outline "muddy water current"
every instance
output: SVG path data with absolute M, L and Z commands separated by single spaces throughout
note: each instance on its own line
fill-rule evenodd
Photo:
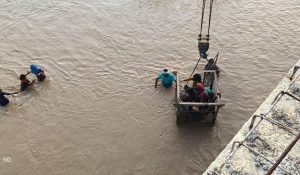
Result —
M 11 103 L 6 107 L 0 107 L 0 175 L 55 175 L 68 174 L 72 175 L 117 174 L 201 174 L 215 158 L 298 59 L 300 55 L 300 0 L 270 0 L 266 1 L 226 0 L 215 0 L 212 20 L 210 58 L 220 51 L 218 63 L 222 70 L 219 83 L 223 101 L 227 105 L 220 111 L 218 121 L 214 127 L 203 127 L 192 125 L 184 127 L 177 127 L 175 122 L 174 89 L 154 88 L 154 79 L 162 69 L 176 70 L 187 78 L 198 59 L 197 41 L 200 25 L 202 0 L 112 0 L 108 1 L 88 0 L 30 0 L 0 0 L 0 87 L 9 92 L 19 89 L 19 74 L 26 72 L 29 64 L 34 63 L 44 68 L 48 76 L 45 82 L 38 84 L 25 93 L 9 97 Z M 11 161 L 6 162 L 8 156 Z

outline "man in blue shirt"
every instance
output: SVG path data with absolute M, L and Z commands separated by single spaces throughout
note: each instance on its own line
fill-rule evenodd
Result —
M 30 67 L 31 72 L 30 70 L 30 72 L 36 75 L 38 81 L 40 82 L 45 80 L 46 76 L 44 70 L 40 68 L 36 65 L 35 64 L 31 64 Z
M 176 81 L 176 77 L 171 73 L 169 73 L 167 69 L 164 69 L 159 75 L 156 79 L 155 84 L 155 88 L 157 88 L 157 84 L 158 80 L 160 80 L 161 78 L 162 82 L 163 87 L 168 88 L 172 86 L 172 82 L 175 81 Z

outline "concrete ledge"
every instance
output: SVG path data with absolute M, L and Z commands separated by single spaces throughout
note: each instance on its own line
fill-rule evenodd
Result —
M 267 174 L 275 163 L 300 132 L 300 69 L 292 76 L 294 77 L 291 81 L 290 79 L 296 66 L 300 66 L 300 60 L 283 79 L 253 115 L 253 116 L 257 115 L 256 119 L 254 120 L 252 129 L 248 129 L 251 125 L 252 117 L 246 122 L 238 133 L 234 137 L 231 141 L 204 173 L 204 175 L 222 174 L 226 175 L 239 174 L 256 174 Z M 277 175 L 291 174 L 296 175 L 300 175 L 300 141 L 298 140 L 291 150 L 280 163 L 273 173 Z

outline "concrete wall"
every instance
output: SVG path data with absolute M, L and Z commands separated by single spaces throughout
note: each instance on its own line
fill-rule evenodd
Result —
M 297 71 L 292 80 L 290 80 L 294 68 L 294 66 L 252 116 L 263 114 L 265 118 L 262 121 L 260 117 L 256 118 L 253 129 L 249 130 L 252 117 L 247 121 L 233 139 L 219 155 L 214 162 L 213 161 L 204 174 L 226 174 L 230 175 L 234 174 L 238 175 L 247 174 L 266 174 L 272 166 L 296 137 L 300 130 L 300 101 L 286 94 L 282 94 L 279 92 L 284 91 L 289 93 L 295 97 L 300 98 L 300 69 Z M 298 140 L 296 144 L 272 174 L 281 175 L 287 174 L 300 175 L 300 141 Z M 234 146 L 231 152 L 232 146 L 235 141 L 243 142 L 242 146 L 238 143 Z M 296 66 L 300 66 L 300 61 L 295 65 Z M 284 128 L 280 126 L 286 126 Z

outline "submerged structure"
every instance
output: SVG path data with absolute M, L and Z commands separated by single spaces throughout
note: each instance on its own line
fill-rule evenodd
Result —
M 175 104 L 176 108 L 176 121 L 177 125 L 181 125 L 188 122 L 196 122 L 208 125 L 214 125 L 218 115 L 219 109 L 225 105 L 224 103 L 220 103 L 220 94 L 218 90 L 218 78 L 216 70 L 203 70 L 202 73 L 203 80 L 202 82 L 203 86 L 211 90 L 211 96 L 207 102 L 184 101 L 181 97 L 185 90 L 183 84 L 180 80 L 179 72 L 177 73 L 175 98 L 177 99 Z
M 248 121 L 244 125 L 232 140 L 203 174 L 208 175 L 248 175 L 253 174 L 257 175 L 261 174 L 288 175 L 300 175 L 300 92 L 300 60 L 283 79 Z

